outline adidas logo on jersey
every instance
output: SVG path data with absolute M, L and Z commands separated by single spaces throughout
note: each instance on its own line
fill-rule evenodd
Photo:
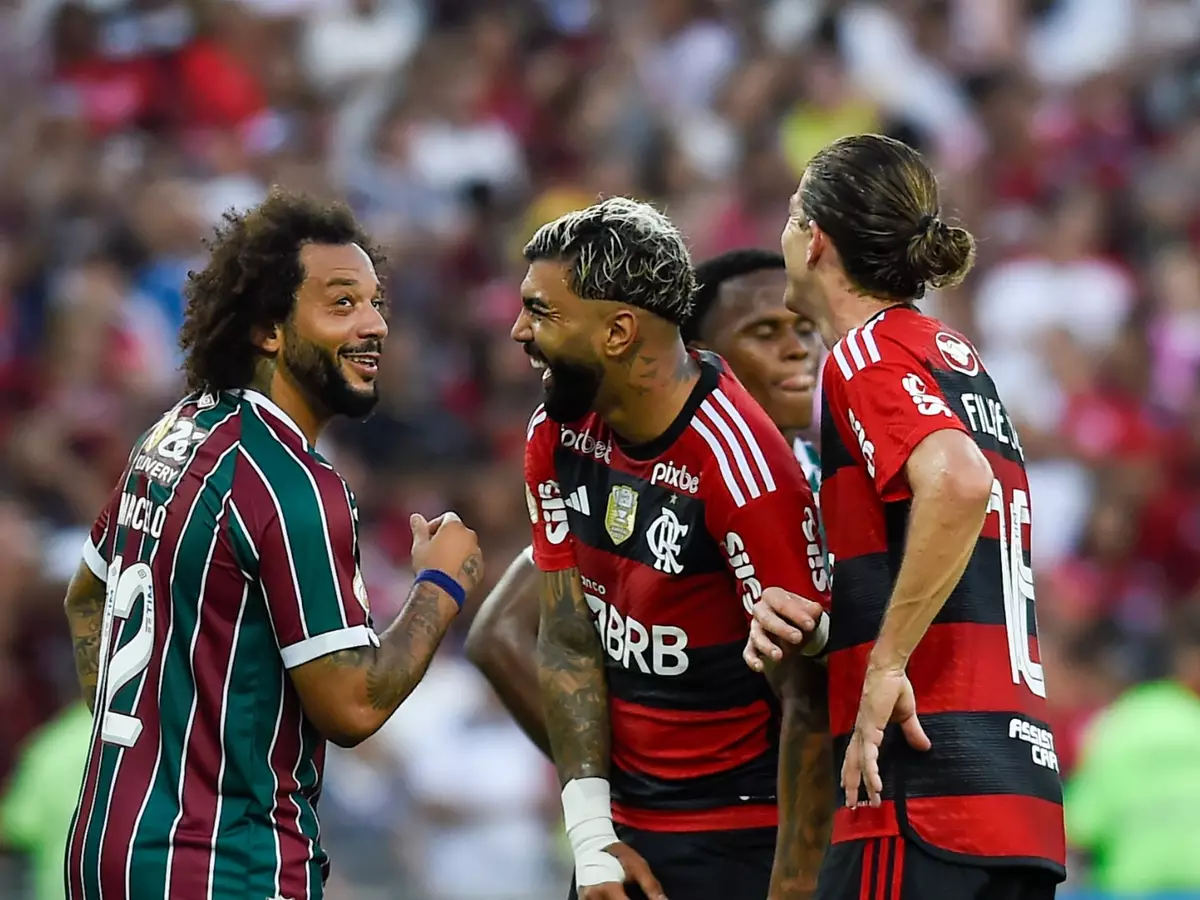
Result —
M 586 516 L 590 514 L 590 506 L 586 486 L 580 486 L 565 499 L 565 505 L 569 508 Z

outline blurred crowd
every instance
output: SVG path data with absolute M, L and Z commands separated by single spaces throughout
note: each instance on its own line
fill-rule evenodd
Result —
M 846 132 L 884 131 L 917 146 L 937 165 L 947 212 L 980 236 L 978 267 L 963 287 L 927 298 L 922 307 L 973 336 L 1021 432 L 1032 484 L 1039 623 L 1061 768 L 1067 778 L 1102 752 L 1098 716 L 1135 684 L 1178 677 L 1166 639 L 1200 602 L 1200 5 L 1198 0 L 42 0 L 0 0 L 0 687 L 0 838 L 12 851 L 35 850 L 53 838 L 49 796 L 73 806 L 69 736 L 77 688 L 60 602 L 83 538 L 137 435 L 180 391 L 176 343 L 186 271 L 204 264 L 204 239 L 224 210 L 254 205 L 273 182 L 349 201 L 386 250 L 392 318 L 378 410 L 368 422 L 338 424 L 322 447 L 355 489 L 362 509 L 363 565 L 377 619 L 388 622 L 409 590 L 407 513 L 455 508 L 480 534 L 493 580 L 528 539 L 520 476 L 524 428 L 539 386 L 507 332 L 517 312 L 521 245 L 539 223 L 608 194 L 653 199 L 683 227 L 697 259 L 737 246 L 777 247 L 788 198 L 813 151 Z M 562 897 L 555 778 L 461 656 L 459 627 L 416 694 L 376 740 L 330 758 L 324 837 L 335 859 L 329 900 L 383 897 L 450 900 Z M 1090 819 L 1078 835 L 1077 885 L 1200 888 L 1200 881 L 1158 884 L 1105 879 L 1126 832 L 1152 827 L 1155 814 L 1136 787 L 1098 813 L 1090 777 L 1077 785 Z M 1200 753 L 1155 748 L 1151 726 L 1125 777 L 1190 784 L 1170 827 L 1200 849 Z M 1186 692 L 1162 713 L 1200 742 L 1200 698 Z M 7 878 L 0 862 L 0 894 L 22 896 Z

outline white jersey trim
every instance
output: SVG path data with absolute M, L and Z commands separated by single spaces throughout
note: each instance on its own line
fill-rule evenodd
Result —
M 703 438 L 713 452 L 723 479 L 736 507 L 743 507 L 749 501 L 776 490 L 776 484 L 757 439 L 742 415 L 724 393 L 718 389 L 703 401 L 692 420 L 691 425 Z
M 82 549 L 82 560 L 93 575 L 102 581 L 106 581 L 108 565 L 99 550 L 93 543 L 89 535 L 85 540 Z
M 307 438 L 302 430 L 294 420 L 267 396 L 253 389 L 245 389 L 241 391 L 241 396 L 255 406 L 269 411 L 273 416 L 277 418 L 300 438 L 306 448 L 310 446 Z
M 873 329 L 885 318 L 886 312 L 873 317 L 864 327 L 851 329 L 843 338 L 834 345 L 832 354 L 845 381 L 850 381 L 857 372 L 861 371 L 871 364 L 880 362 L 882 358 L 876 341 L 873 335 Z
M 281 648 L 280 653 L 285 668 L 291 669 L 333 652 L 367 646 L 380 647 L 380 640 L 375 631 L 366 625 L 357 625 L 352 627 L 319 634 Z
M 774 492 L 776 485 L 759 443 L 740 412 L 720 389 L 715 389 L 713 396 L 727 413 L 729 418 L 740 433 L 754 460 L 766 493 Z
M 540 404 L 533 413 L 527 427 L 527 441 L 531 440 L 536 429 L 540 424 L 548 418 L 547 414 L 545 410 L 544 404 Z

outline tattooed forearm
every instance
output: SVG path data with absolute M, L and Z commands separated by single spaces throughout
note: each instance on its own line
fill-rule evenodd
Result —
M 770 900 L 805 900 L 813 896 L 822 859 L 830 838 L 834 809 L 834 776 L 827 701 L 827 672 L 820 663 L 795 655 L 772 672 L 772 680 L 780 694 L 783 715 L 778 780 L 779 825 L 776 852 L 771 882 Z
M 578 569 L 540 573 L 541 610 L 538 640 L 538 672 L 551 748 L 561 783 L 583 777 L 607 777 L 610 745 L 607 694 L 601 646 L 584 596 Z
M 359 668 L 363 670 L 366 701 L 370 708 L 382 714 L 380 724 L 405 700 L 420 681 L 454 618 L 456 611 L 442 591 L 431 583 L 421 582 L 414 586 L 401 612 L 381 636 L 379 647 L 361 647 L 331 653 L 322 658 L 327 666 L 340 669 Z M 469 557 L 462 565 L 457 579 L 470 589 L 477 584 L 482 575 L 482 558 L 477 554 Z
M 105 599 L 105 584 L 82 565 L 70 582 L 64 604 L 74 647 L 75 663 L 83 697 L 89 708 L 94 710 L 99 668 L 99 658 Z

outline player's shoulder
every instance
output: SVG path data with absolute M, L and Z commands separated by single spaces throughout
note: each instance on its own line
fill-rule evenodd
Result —
M 533 442 L 536 436 L 541 436 L 547 433 L 557 432 L 558 425 L 548 417 L 544 404 L 539 404 L 534 410 L 529 419 L 526 431 L 526 438 L 528 442 Z
M 824 363 L 823 378 L 828 387 L 851 382 L 862 373 L 894 366 L 919 364 L 927 368 L 958 367 L 957 359 L 966 367 L 978 367 L 978 357 L 970 343 L 964 336 L 936 318 L 925 315 L 913 307 L 893 307 L 879 313 L 862 326 L 852 329 L 833 346 Z
M 729 496 L 738 507 L 785 487 L 793 487 L 804 480 L 791 446 L 768 415 L 721 360 L 719 374 L 714 387 L 699 404 L 690 422 L 691 442 L 695 463 L 700 470 L 704 492 L 711 497 L 713 492 Z
M 526 435 L 526 453 L 541 457 L 552 453 L 560 445 L 570 448 L 581 454 L 608 461 L 611 449 L 611 439 L 608 435 L 608 429 L 598 414 L 590 413 L 582 418 L 571 422 L 561 423 L 551 418 L 542 404 L 536 408 L 528 423 Z
M 354 507 L 347 482 L 329 461 L 309 443 L 302 430 L 285 412 L 263 395 L 247 391 L 238 396 L 239 404 L 238 412 L 243 421 L 240 462 L 254 474 L 253 481 L 272 495 L 275 506 L 288 516 L 311 514 L 318 515 L 330 508 Z

